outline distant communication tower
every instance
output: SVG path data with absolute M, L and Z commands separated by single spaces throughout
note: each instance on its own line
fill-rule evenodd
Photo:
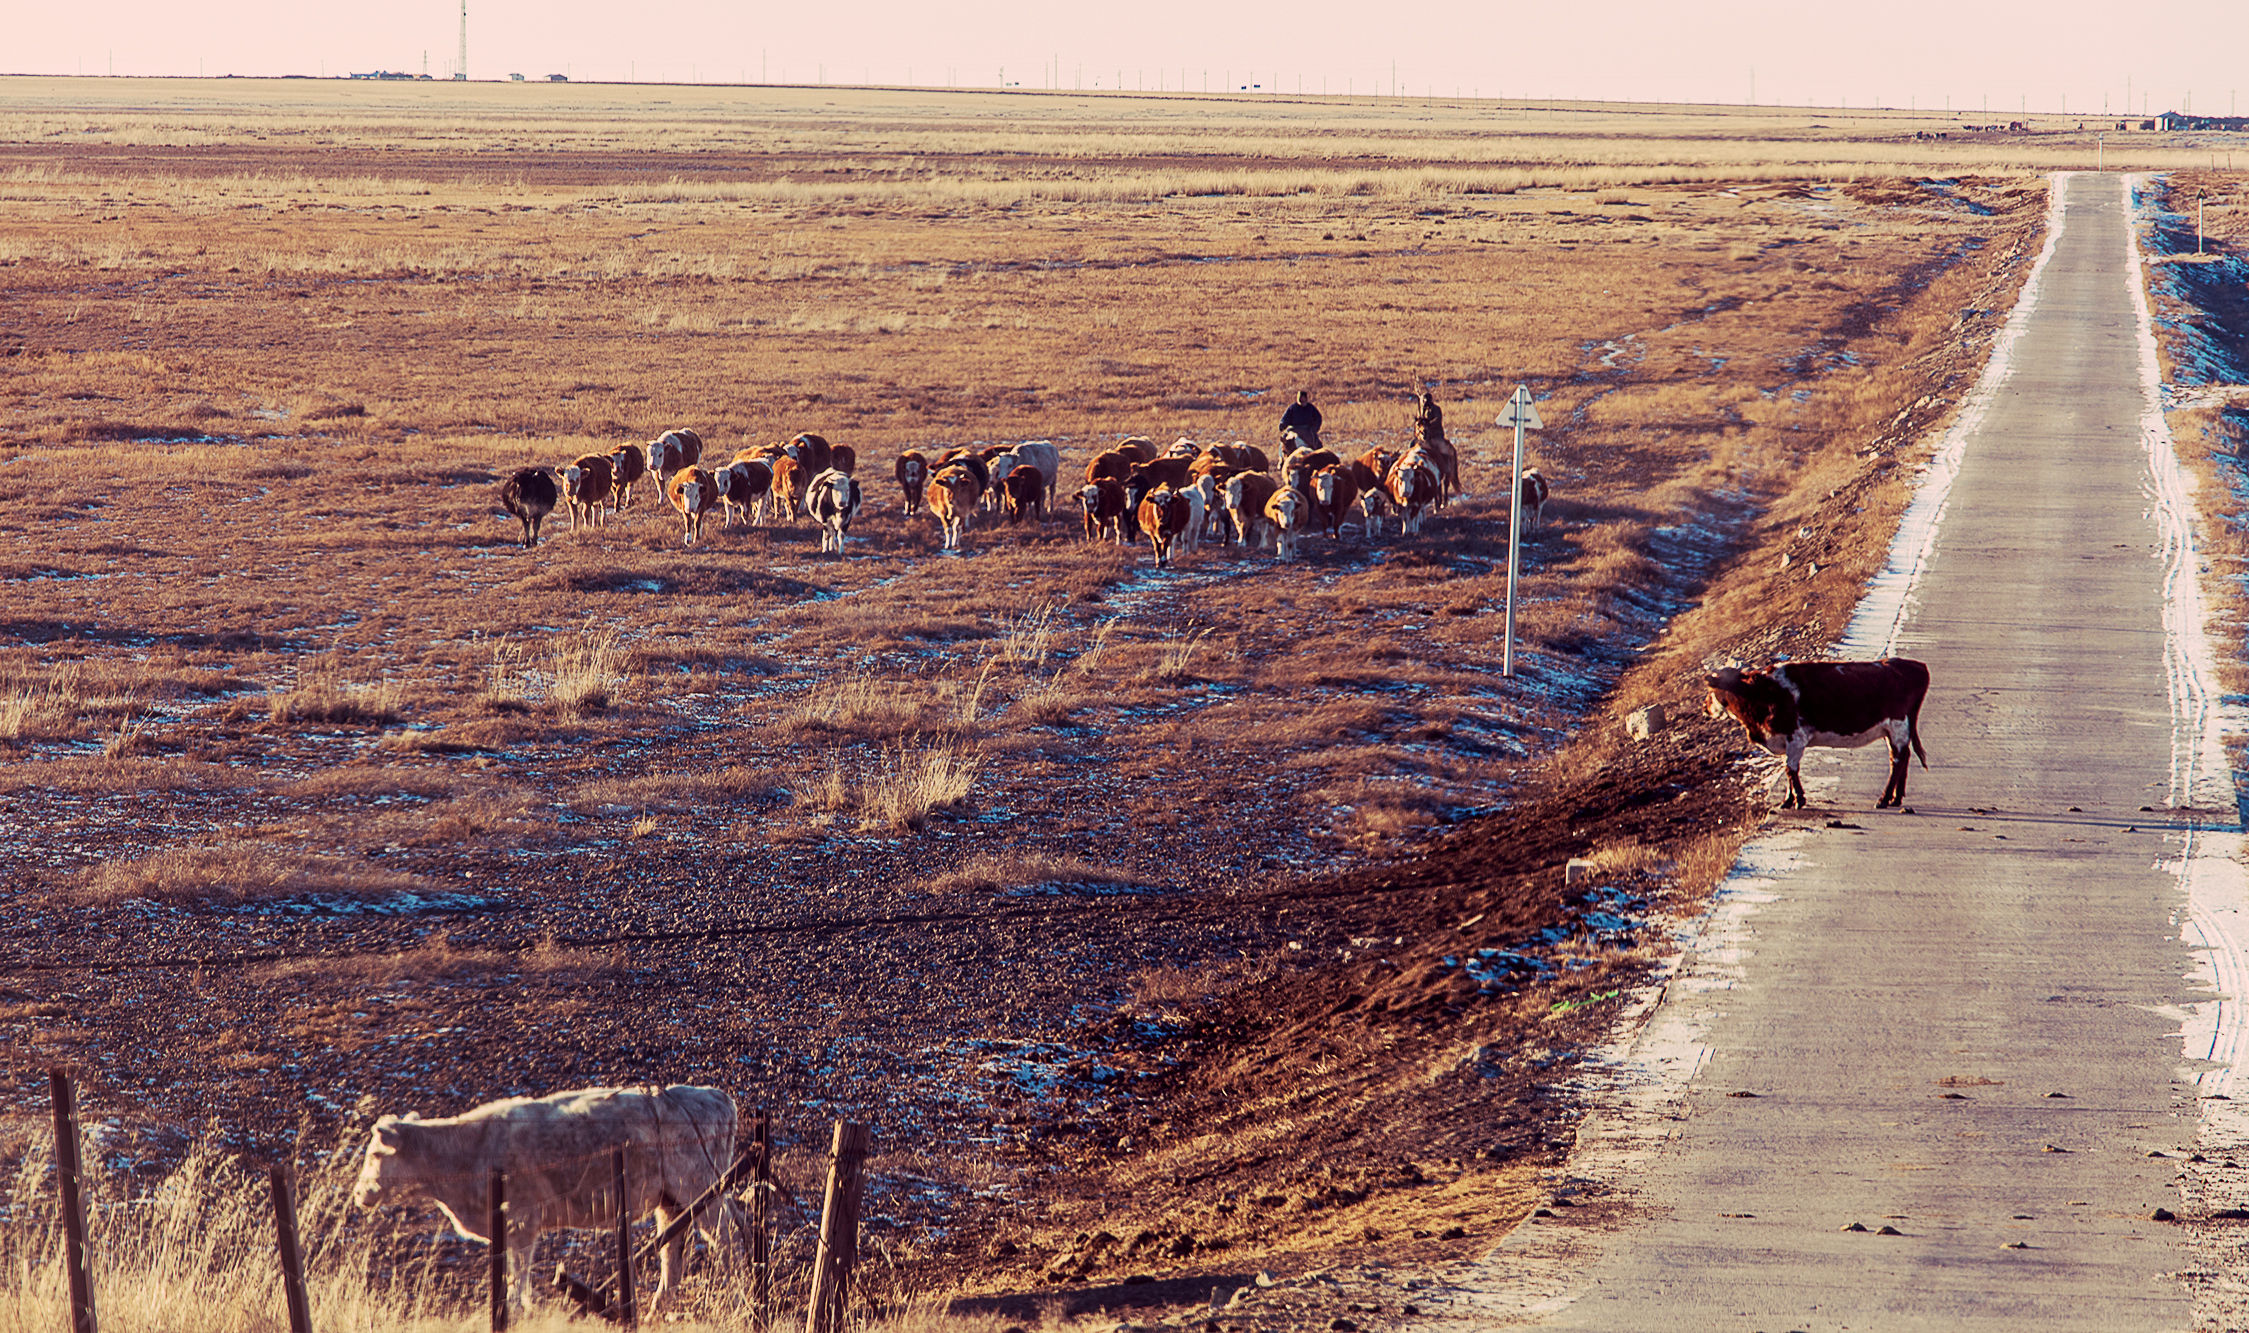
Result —
M 461 0 L 459 34 L 459 52 L 454 79 L 458 81 L 467 81 L 467 0 Z

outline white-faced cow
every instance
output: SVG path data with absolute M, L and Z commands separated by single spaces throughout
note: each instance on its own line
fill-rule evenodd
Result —
M 1732 666 L 1706 676 L 1706 711 L 1715 717 L 1731 715 L 1743 725 L 1751 741 L 1775 755 L 1785 755 L 1789 792 L 1783 808 L 1802 807 L 1806 801 L 1798 770 L 1804 751 L 1811 746 L 1855 748 L 1886 737 L 1891 752 L 1891 772 L 1877 808 L 1902 805 L 1906 787 L 1909 748 L 1928 767 L 1917 720 L 1931 678 L 1925 664 L 1911 659 L 1889 658 L 1871 662 L 1794 662 L 1777 665 L 1767 672 L 1746 673 Z
M 646 471 L 656 477 L 660 488 L 667 488 L 673 474 L 683 468 L 699 463 L 703 448 L 699 434 L 691 429 L 677 428 L 664 432 L 646 446 Z
M 968 468 L 957 464 L 943 468 L 931 478 L 928 494 L 929 508 L 941 530 L 941 549 L 960 550 L 965 526 L 974 513 L 982 492 L 982 486 Z
M 675 472 L 667 486 L 667 495 L 673 507 L 682 515 L 684 523 L 683 542 L 690 546 L 700 538 L 705 517 L 710 512 L 721 507 L 722 493 L 714 475 L 696 465 Z
M 1159 568 L 1168 565 L 1174 543 L 1186 529 L 1191 519 L 1191 505 L 1184 496 L 1166 486 L 1157 488 L 1144 496 L 1136 510 L 1139 527 L 1155 549 Z
M 1323 528 L 1331 538 L 1341 539 L 1341 526 L 1351 512 L 1357 497 L 1357 487 L 1349 465 L 1338 463 L 1321 468 L 1312 478 L 1313 521 L 1309 526 Z
M 1443 490 L 1442 469 L 1425 450 L 1415 446 L 1394 464 L 1386 479 L 1385 488 L 1399 512 L 1401 535 L 1419 534 L 1425 511 L 1437 501 Z
M 458 1233 L 488 1244 L 489 1182 L 494 1170 L 505 1173 L 511 1307 L 523 1307 L 537 1238 L 548 1228 L 610 1228 L 617 1218 L 613 1153 L 624 1148 L 628 1216 L 655 1215 L 659 1229 L 703 1194 L 732 1163 L 738 1116 L 733 1099 L 718 1089 L 688 1085 L 663 1087 L 599 1088 L 495 1101 L 453 1117 L 426 1120 L 387 1114 L 376 1120 L 352 1199 L 361 1208 L 425 1199 L 437 1205 Z M 685 1244 L 685 1233 L 664 1249 L 653 1303 L 661 1303 L 676 1281 Z M 716 1206 L 730 1219 L 735 1206 L 729 1200 Z
M 1127 538 L 1124 528 L 1128 511 L 1124 489 L 1117 481 L 1104 479 L 1086 484 L 1074 498 L 1081 507 L 1086 540 L 1093 541 L 1105 536 L 1121 544 L 1126 544 Z
M 930 475 L 929 461 L 919 450 L 908 450 L 900 454 L 894 465 L 894 476 L 901 488 L 904 499 L 904 516 L 911 517 L 919 513 L 923 506 L 925 489 Z
M 1267 503 L 1279 488 L 1277 480 L 1267 472 L 1242 472 L 1228 478 L 1223 489 L 1223 506 L 1236 540 L 1247 546 L 1261 548 L 1266 524 L 1265 514 Z
M 861 489 L 855 478 L 839 469 L 831 467 L 814 478 L 809 485 L 806 500 L 807 510 L 821 529 L 821 552 L 843 555 L 845 536 L 862 505 Z
M 740 519 L 755 525 L 764 502 L 771 490 L 773 477 L 770 464 L 743 451 L 726 467 L 713 474 L 720 491 L 726 522 L 731 525 Z
M 1349 464 L 1354 484 L 1358 492 L 1364 530 L 1369 539 L 1380 535 L 1382 519 L 1389 505 L 1390 498 L 1385 489 L 1385 479 L 1397 460 L 1397 455 L 1376 448 L 1367 450 Z
M 503 508 L 522 523 L 522 545 L 528 548 L 536 545 L 543 520 L 554 509 L 558 496 L 558 489 L 551 469 L 542 466 L 518 469 L 503 486 L 500 495 Z
M 1288 560 L 1295 558 L 1297 540 L 1304 526 L 1304 517 L 1308 509 L 1303 497 L 1294 487 L 1283 486 L 1276 489 L 1265 505 L 1264 519 L 1274 530 L 1277 559 Z
M 613 476 L 609 457 L 604 454 L 588 454 L 578 458 L 563 470 L 563 495 L 568 504 L 572 530 L 576 530 L 582 519 L 587 526 L 592 526 L 601 518 L 602 506 L 610 494 Z
M 621 511 L 629 505 L 632 487 L 647 475 L 645 455 L 641 448 L 628 444 L 619 446 L 609 454 L 612 470 L 612 500 L 614 509 Z

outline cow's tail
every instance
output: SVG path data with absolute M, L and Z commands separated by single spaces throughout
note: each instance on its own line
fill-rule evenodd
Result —
M 1918 663 L 1913 663 L 1919 668 L 1920 688 L 1916 692 L 1908 711 L 1909 739 L 1914 753 L 1918 756 L 1925 771 L 1929 764 L 1923 743 L 1919 713 L 1926 696 L 1928 673 L 1926 667 Z

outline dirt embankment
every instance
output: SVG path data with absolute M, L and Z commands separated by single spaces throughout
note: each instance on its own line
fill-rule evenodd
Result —
M 981 1296 L 964 1307 L 1012 1313 L 1170 1308 L 1173 1319 L 1262 1327 L 1391 1326 L 1441 1301 L 1441 1266 L 1485 1246 L 1550 1198 L 1539 1179 L 1569 1152 L 1579 1111 L 1559 1090 L 1579 1052 L 1607 1032 L 1613 1001 L 1663 948 L 1662 921 L 1694 913 L 1771 807 L 1767 766 L 1747 756 L 1739 731 L 1701 716 L 1699 675 L 1722 661 L 1827 656 L 1871 577 L 1880 570 L 1921 462 L 1975 378 L 2042 240 L 2043 209 L 2026 203 L 1978 250 L 1909 284 L 1894 307 L 1853 312 L 1906 346 L 1895 370 L 1771 471 L 1731 549 L 1689 593 L 1694 603 L 1646 645 L 1588 724 L 1530 776 L 1508 809 L 1449 828 L 1412 861 L 1299 884 L 1290 895 L 1307 961 L 1298 967 L 1144 996 L 1103 1034 L 1126 1087 L 1097 1119 L 1058 1127 L 1037 1158 L 1057 1175 L 1052 1196 L 970 1231 Z M 1654 704 L 1666 719 L 1650 740 L 1627 736 L 1626 715 Z M 1215 1289 L 1231 1306 L 1183 1310 Z M 1231 1295 L 1262 1269 L 1283 1279 Z

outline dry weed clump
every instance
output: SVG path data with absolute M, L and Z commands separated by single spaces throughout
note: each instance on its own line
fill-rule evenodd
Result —
M 277 727 L 313 723 L 383 726 L 401 719 L 405 693 L 403 682 L 388 678 L 375 682 L 357 682 L 344 679 L 335 660 L 323 657 L 301 667 L 295 686 L 268 692 L 266 704 L 269 723 Z
M 959 867 L 923 880 L 921 890 L 932 895 L 1001 895 L 1043 887 L 1094 893 L 1133 892 L 1150 886 L 1153 881 L 1137 873 L 1080 859 L 1032 852 L 982 853 Z
M 967 803 L 982 763 L 980 755 L 956 742 L 931 744 L 901 743 L 871 759 L 857 760 L 831 754 L 822 773 L 801 793 L 801 802 L 827 814 L 856 816 L 860 829 L 922 829 L 933 814 L 956 810 Z
M 578 717 L 604 710 L 629 687 L 630 679 L 625 670 L 628 658 L 615 631 L 590 629 L 561 639 L 554 646 L 549 657 L 551 676 L 548 697 L 552 705 L 565 716 Z
M 107 862 L 80 875 L 74 897 L 94 905 L 133 900 L 178 904 L 242 904 L 274 899 L 315 897 L 376 898 L 428 889 L 430 885 L 416 877 L 332 856 L 287 851 L 252 843 L 232 843 L 215 846 L 166 849 L 138 859 Z

